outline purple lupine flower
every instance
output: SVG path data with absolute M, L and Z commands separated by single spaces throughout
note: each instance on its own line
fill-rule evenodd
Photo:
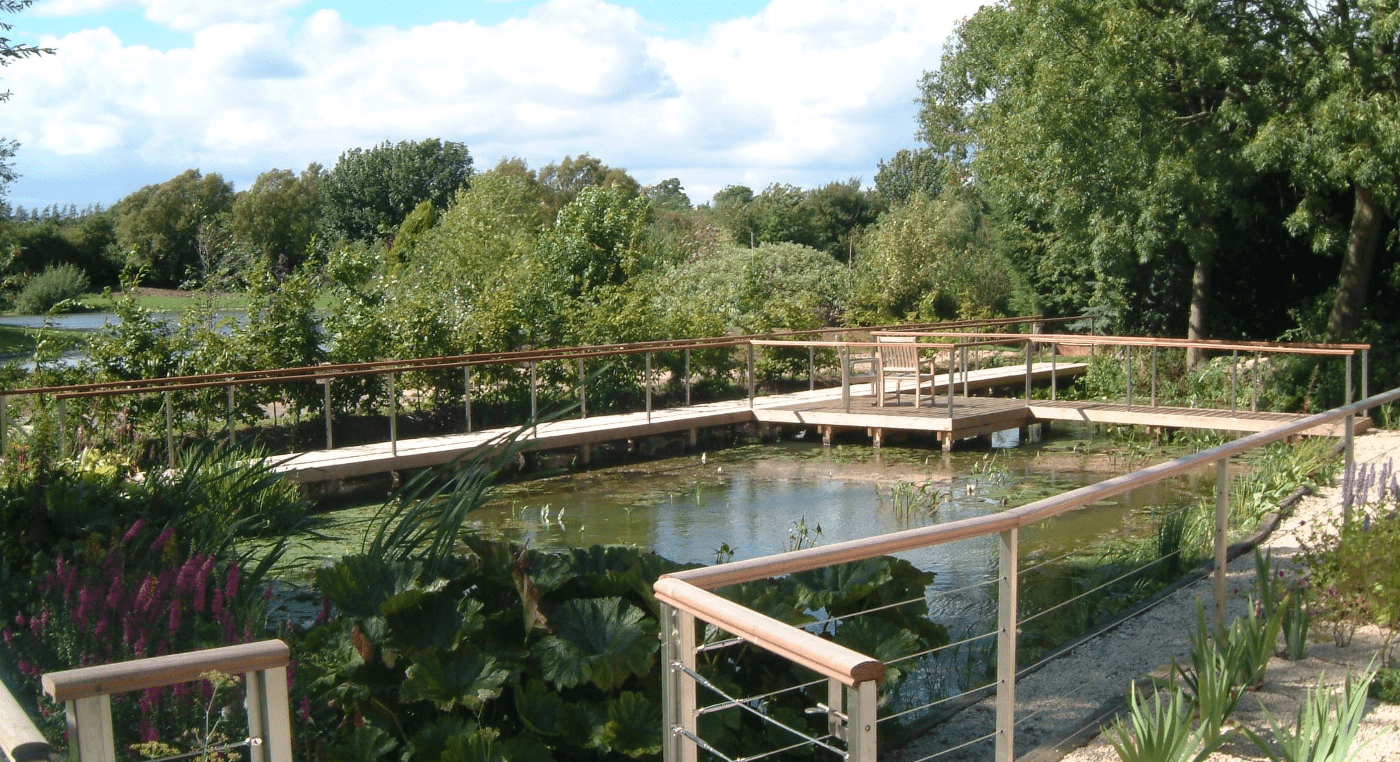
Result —
M 231 602 L 236 600 L 240 582 L 241 570 L 238 560 L 235 559 L 230 563 L 224 589 L 225 600 Z
M 138 518 L 131 526 L 123 536 L 122 541 L 125 542 L 130 542 L 138 535 L 145 525 L 145 518 Z
M 23 613 L 17 613 L 14 618 L 16 626 L 22 629 L 26 626 L 27 622 L 25 617 L 24 617 Z
M 182 601 L 176 600 L 171 602 L 168 623 L 168 631 L 173 634 L 178 631 L 181 623 L 181 615 Z
M 85 631 L 89 629 L 89 620 L 91 613 L 91 602 L 92 596 L 90 588 L 85 586 L 79 591 L 78 600 L 78 605 L 74 611 L 73 618 L 74 623 L 78 625 L 81 630 Z
M 116 611 L 121 611 L 121 604 L 126 592 L 123 576 L 111 577 L 111 582 L 107 593 L 105 602 L 109 610 Z
M 204 611 L 206 590 L 208 586 L 208 581 L 214 566 L 214 558 L 212 554 L 203 556 L 203 560 L 195 576 L 192 586 L 192 610 L 197 613 Z
M 174 527 L 167 527 L 157 538 L 150 547 L 151 552 L 156 553 L 161 553 L 174 534 Z

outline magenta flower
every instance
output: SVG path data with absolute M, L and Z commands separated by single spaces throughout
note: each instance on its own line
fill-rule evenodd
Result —
M 150 548 L 153 553 L 160 553 L 173 536 L 174 532 L 173 526 L 163 531 L 152 544 Z
M 131 526 L 124 535 L 122 539 L 123 542 L 129 542 L 133 540 L 145 526 L 145 522 L 144 518 L 138 518 Z

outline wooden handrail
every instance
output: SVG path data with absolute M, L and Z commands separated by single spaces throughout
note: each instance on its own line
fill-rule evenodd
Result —
M 289 647 L 281 641 L 273 640 L 75 669 L 42 675 L 44 693 L 56 701 L 62 702 L 199 680 L 205 673 L 218 672 L 234 675 L 286 667 L 289 662 Z
M 34 762 L 50 759 L 50 744 L 38 730 L 29 716 L 4 686 L 0 684 L 0 749 L 12 762 Z
M 992 338 L 1019 339 L 1045 344 L 1139 346 L 1154 346 L 1166 348 L 1191 348 L 1221 351 L 1240 351 L 1270 353 L 1312 354 L 1331 356 L 1341 356 L 1353 354 L 1359 350 L 1370 350 L 1371 344 L 1331 344 L 1181 339 L 1123 336 L 995 333 L 975 334 L 978 338 Z M 875 332 L 880 335 L 909 336 L 939 338 L 953 338 L 970 335 L 965 333 L 945 331 L 912 331 L 896 330 Z
M 722 624 L 723 629 L 806 668 L 850 686 L 870 681 L 882 681 L 885 667 L 880 661 L 767 616 L 674 577 L 659 579 L 653 588 L 658 601 L 691 613 L 709 622 Z
M 295 367 L 90 383 L 0 390 L 0 396 L 55 394 L 67 399 L 106 395 L 88 393 L 101 391 L 119 394 L 181 390 L 264 383 L 277 383 L 422 370 L 439 370 L 500 363 L 561 360 L 667 351 L 720 348 L 748 344 L 752 339 L 887 329 L 918 330 L 1003 325 L 1019 322 L 1052 322 L 1069 318 L 1024 317 L 888 326 L 858 327 L 824 327 L 804 330 L 689 339 L 677 339 L 546 349 L 515 350 L 502 352 Z

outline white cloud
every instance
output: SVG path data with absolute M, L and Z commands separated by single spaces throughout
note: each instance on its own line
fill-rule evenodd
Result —
M 7 70 L 7 87 L 15 92 L 6 117 L 27 126 L 45 150 L 72 156 L 127 152 L 160 167 L 163 176 L 133 180 L 133 188 L 193 166 L 246 180 L 268 168 L 333 162 L 342 150 L 379 142 L 436 136 L 466 142 L 484 169 L 503 156 L 525 156 L 535 164 L 587 151 L 611 164 L 629 167 L 644 183 L 677 175 L 699 201 L 724 184 L 787 181 L 810 185 L 859 174 L 871 179 L 876 160 L 914 142 L 913 102 L 921 72 L 934 67 L 956 17 L 974 11 L 977 0 L 930 3 L 923 0 L 774 0 L 759 14 L 714 25 L 698 40 L 661 38 L 636 12 L 596 0 L 549 0 L 520 17 L 489 27 L 470 22 L 443 22 L 406 29 L 352 27 L 333 10 L 319 10 L 297 26 L 278 16 L 298 0 L 251 0 L 235 5 L 200 0 L 141 0 L 148 17 L 194 33 L 191 47 L 162 51 L 124 44 L 107 29 L 88 30 L 45 42 L 61 53 Z M 49 0 L 44 8 L 93 6 L 118 0 Z

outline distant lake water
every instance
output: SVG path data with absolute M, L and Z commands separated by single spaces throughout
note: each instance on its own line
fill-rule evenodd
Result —
M 88 312 L 61 315 L 50 317 L 33 315 L 0 317 L 0 325 L 5 325 L 29 328 L 41 328 L 48 322 L 55 328 L 64 330 L 87 331 L 97 331 L 105 325 L 118 323 L 119 319 L 115 312 Z M 246 319 L 247 314 L 245 310 L 221 310 L 214 313 L 214 319 L 234 318 L 241 323 Z M 181 316 L 180 312 L 154 312 L 154 317 L 171 325 L 177 324 Z

